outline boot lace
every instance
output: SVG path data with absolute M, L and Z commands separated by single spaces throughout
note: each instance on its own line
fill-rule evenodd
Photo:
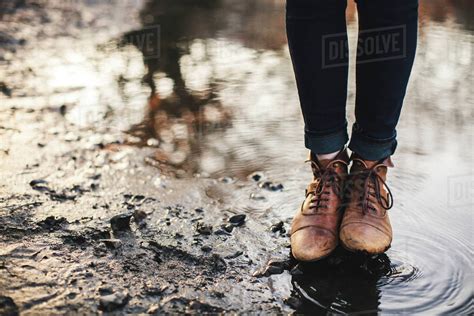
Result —
M 314 161 L 308 160 L 312 165 L 315 178 L 317 183 L 313 190 L 307 192 L 307 195 L 313 192 L 313 196 L 310 202 L 309 209 L 317 211 L 320 209 L 327 209 L 328 207 L 327 202 L 330 202 L 329 196 L 331 193 L 331 189 L 338 197 L 342 197 L 342 177 L 337 173 L 333 167 L 329 166 L 322 170 L 318 167 Z
M 386 211 L 392 208 L 393 204 L 393 196 L 390 189 L 384 180 L 376 171 L 377 166 L 375 166 L 370 169 L 362 171 L 351 175 L 352 179 L 351 183 L 354 189 L 358 190 L 360 193 L 358 201 L 358 206 L 361 206 L 364 214 L 367 214 L 371 210 L 376 213 L 378 209 L 374 206 L 374 202 L 377 202 Z M 382 196 L 381 191 L 382 186 L 387 190 L 387 197 Z M 358 183 L 363 185 L 358 187 Z

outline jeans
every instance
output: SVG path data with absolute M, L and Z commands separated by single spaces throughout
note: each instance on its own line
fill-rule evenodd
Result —
M 416 50 L 418 19 L 418 0 L 356 0 L 359 24 L 359 33 L 357 45 L 355 122 L 353 126 L 349 148 L 366 160 L 379 160 L 394 154 L 397 145 L 396 130 Z M 305 146 L 316 154 L 330 153 L 342 149 L 349 139 L 347 131 L 346 108 L 348 78 L 348 44 L 345 12 L 347 0 L 287 0 L 286 24 L 289 47 L 305 124 Z

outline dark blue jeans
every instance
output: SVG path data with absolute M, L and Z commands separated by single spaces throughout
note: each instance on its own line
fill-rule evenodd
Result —
M 355 122 L 353 126 L 349 148 L 367 160 L 378 160 L 394 154 L 397 145 L 396 129 L 416 51 L 418 18 L 418 0 L 356 0 L 359 24 L 359 35 L 357 43 Z M 348 47 L 345 12 L 347 0 L 287 0 L 287 36 L 296 79 L 299 97 L 305 123 L 305 146 L 316 154 L 330 153 L 341 149 L 349 140 L 347 131 L 346 108 L 348 78 Z

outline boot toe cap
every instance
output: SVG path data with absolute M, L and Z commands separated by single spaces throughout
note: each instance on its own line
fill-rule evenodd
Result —
M 315 261 L 323 258 L 329 255 L 337 246 L 337 237 L 328 230 L 316 227 L 307 227 L 297 231 L 291 235 L 291 242 L 292 254 L 295 259 L 299 261 Z
M 390 246 L 392 240 L 391 235 L 386 233 L 375 227 L 364 223 L 350 223 L 343 226 L 340 231 L 340 239 L 345 248 L 352 251 L 359 251 L 366 252 L 370 254 L 377 254 L 385 252 Z

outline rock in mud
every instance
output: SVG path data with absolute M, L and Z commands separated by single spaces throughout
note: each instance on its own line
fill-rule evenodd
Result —
M 212 226 L 204 223 L 202 222 L 198 222 L 196 225 L 196 231 L 201 234 L 206 235 L 210 235 L 212 232 Z
M 257 201 L 262 201 L 266 200 L 266 197 L 257 193 L 251 193 L 250 195 L 250 199 Z
M 266 266 L 261 269 L 256 271 L 253 275 L 255 277 L 267 277 L 271 275 L 277 274 L 281 274 L 282 273 L 290 268 L 290 264 L 289 261 L 284 261 L 270 260 L 267 264 Z
M 270 228 L 272 232 L 278 232 L 285 233 L 284 224 L 284 223 L 285 222 L 281 221 L 277 223 L 272 225 Z
M 47 230 L 52 231 L 60 229 L 63 225 L 68 224 L 68 222 L 66 218 L 62 217 L 57 218 L 54 216 L 50 216 L 37 223 L 37 225 Z
M 201 247 L 201 250 L 204 252 L 208 252 L 212 251 L 212 247 L 208 246 L 209 245 L 205 245 Z
M 302 269 L 300 265 L 301 264 L 297 264 L 297 265 L 293 267 L 290 271 L 290 274 L 294 276 L 298 275 L 302 275 L 303 273 Z
M 249 177 L 251 179 L 256 182 L 260 181 L 263 177 L 262 173 L 258 172 L 256 172 L 252 173 Z
M 108 248 L 113 249 L 117 249 L 121 247 L 122 245 L 122 241 L 119 239 L 100 239 L 100 241 L 104 243 L 107 247 Z
M 294 309 L 298 309 L 303 303 L 299 298 L 292 296 L 289 297 L 285 299 L 284 298 L 284 303 Z
M 33 188 L 32 189 L 42 192 L 48 192 L 52 190 L 48 187 L 48 183 L 46 180 L 42 179 L 36 179 L 31 181 L 30 181 L 29 185 Z
M 260 187 L 267 190 L 272 191 L 282 191 L 284 187 L 282 184 L 276 184 L 272 182 L 269 181 L 259 182 L 259 187 Z
M 103 311 L 110 312 L 126 305 L 129 299 L 129 296 L 127 292 L 117 292 L 115 293 L 103 296 L 100 299 L 99 309 Z
M 237 214 L 239 215 L 235 215 L 229 218 L 228 222 L 235 226 L 241 226 L 245 223 L 246 215 L 244 214 Z
M 0 315 L 9 316 L 15 316 L 19 315 L 19 311 L 18 307 L 15 303 L 12 298 L 5 296 L 0 296 Z
M 147 213 L 144 211 L 139 209 L 135 209 L 133 213 L 133 217 L 135 221 L 135 222 L 139 223 L 143 221 L 147 216 Z
M 225 259 L 234 259 L 242 255 L 244 253 L 241 251 L 236 251 L 236 252 L 229 255 L 225 256 Z
M 120 214 L 111 218 L 110 221 L 111 227 L 114 232 L 129 230 L 130 228 L 130 220 L 132 216 L 132 214 Z
M 231 233 L 233 230 L 235 226 L 232 224 L 224 224 L 226 225 L 222 225 L 221 228 L 225 231 L 229 233 Z

